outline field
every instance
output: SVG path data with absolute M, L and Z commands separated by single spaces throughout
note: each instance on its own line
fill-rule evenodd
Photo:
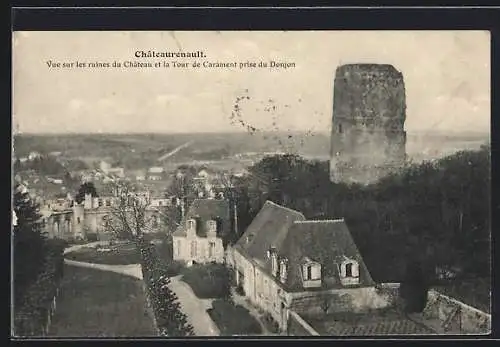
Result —
M 326 160 L 330 152 L 330 137 L 328 133 L 304 133 L 264 132 L 243 133 L 144 134 L 83 134 L 61 135 L 15 135 L 14 142 L 16 156 L 22 157 L 33 151 L 48 153 L 61 150 L 63 158 L 84 160 L 88 164 L 102 159 L 127 169 L 144 169 L 151 166 L 169 166 L 174 167 L 183 163 L 191 163 L 195 161 L 202 163 L 214 163 L 219 166 L 231 166 L 241 162 L 235 156 L 240 154 L 284 152 L 296 153 L 305 157 Z M 487 142 L 490 135 L 484 134 L 409 133 L 407 139 L 407 152 L 410 158 L 418 160 L 434 158 L 463 149 L 474 149 Z M 162 161 L 157 160 L 174 149 L 188 143 L 190 144 Z
M 56 310 L 49 333 L 49 337 L 62 337 L 66 338 L 91 337 L 149 337 L 156 336 L 153 320 L 146 309 L 145 298 L 142 286 L 142 281 L 122 275 L 93 269 L 75 267 L 66 265 L 60 295 L 58 299 Z

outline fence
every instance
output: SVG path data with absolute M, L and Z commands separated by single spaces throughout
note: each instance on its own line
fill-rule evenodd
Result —
M 13 335 L 16 337 L 43 337 L 49 334 L 51 323 L 57 307 L 57 299 L 59 295 L 59 288 L 57 288 L 55 294 L 48 304 L 49 305 L 38 308 L 37 312 L 23 310 L 16 314 L 15 312 Z

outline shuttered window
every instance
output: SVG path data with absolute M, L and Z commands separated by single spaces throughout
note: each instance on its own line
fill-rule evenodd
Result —
M 359 277 L 359 265 L 356 263 L 351 264 L 353 265 L 352 270 L 352 276 L 355 277 Z
M 311 275 L 310 279 L 313 280 L 317 280 L 321 278 L 321 269 L 319 265 L 312 265 L 311 268 Z

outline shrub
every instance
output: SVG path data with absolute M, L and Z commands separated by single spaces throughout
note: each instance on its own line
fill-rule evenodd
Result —
M 196 296 L 200 298 L 228 298 L 230 295 L 230 274 L 228 269 L 222 264 L 196 264 L 191 267 L 184 270 L 182 280 L 189 284 Z
M 399 291 L 400 298 L 404 306 L 404 310 L 408 313 L 422 312 L 426 305 L 428 293 L 428 284 L 422 269 L 421 264 L 417 261 L 412 261 L 407 266 L 405 277 L 400 286 Z
M 238 295 L 245 296 L 245 292 L 243 287 L 240 285 L 238 285 L 235 290 Z
M 247 309 L 239 305 L 234 305 L 231 301 L 225 300 L 215 300 L 212 304 L 212 308 L 207 310 L 207 312 L 216 324 L 223 336 L 242 335 L 254 335 L 263 333 L 261 327 L 258 321 L 251 315 Z

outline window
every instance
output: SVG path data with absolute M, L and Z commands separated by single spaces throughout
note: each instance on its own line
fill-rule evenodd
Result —
M 162 204 L 162 201 L 160 201 L 158 202 L 159 206 L 162 206 L 163 202 Z
M 359 266 L 357 262 L 353 261 L 352 262 L 348 262 L 344 264 L 344 272 L 343 274 L 345 278 L 358 278 L 359 276 Z
M 195 230 L 196 226 L 196 224 L 195 220 L 191 219 L 187 221 L 187 226 L 188 230 Z
M 80 224 L 81 222 L 80 217 L 77 217 L 77 224 Z
M 348 263 L 347 265 L 346 263 L 345 270 L 346 268 L 345 276 L 348 277 L 353 277 L 353 270 L 352 272 L 353 265 L 352 263 Z
M 338 131 L 339 133 L 343 133 L 342 125 L 341 122 L 338 126 Z
M 282 259 L 280 263 L 280 279 L 281 281 L 285 281 L 287 276 L 287 261 L 286 259 Z
M 179 257 L 181 250 L 181 240 L 177 240 L 177 247 L 176 252 Z
M 111 206 L 111 202 L 108 198 L 106 201 L 106 206 L 109 207 Z
M 217 224 L 215 220 L 209 220 L 207 223 L 207 228 L 209 232 L 216 232 L 217 230 Z
M 278 274 L 278 257 L 276 253 L 272 251 L 271 252 L 271 260 L 272 272 L 273 276 Z
M 102 199 L 98 199 L 98 206 L 101 207 L 103 206 L 103 200 Z
M 308 264 L 303 267 L 303 277 L 305 281 L 313 280 L 311 281 L 320 280 L 321 278 L 321 266 L 318 264 Z
M 209 257 L 213 257 L 215 253 L 215 242 L 209 242 Z
M 196 257 L 197 253 L 197 245 L 196 241 L 192 241 L 191 244 L 191 257 Z

